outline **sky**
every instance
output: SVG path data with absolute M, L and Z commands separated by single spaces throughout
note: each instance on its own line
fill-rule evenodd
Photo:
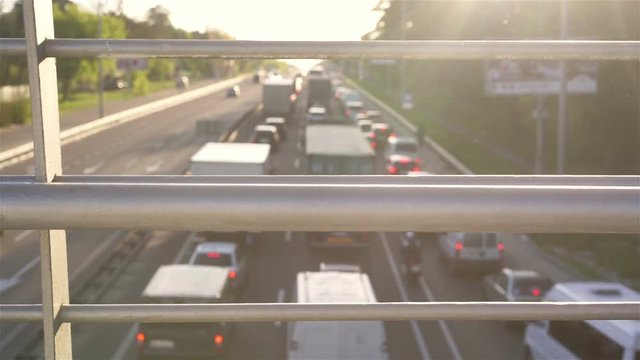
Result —
M 374 29 L 377 22 L 382 16 L 381 12 L 372 10 L 379 0 L 177 0 L 123 0 L 123 11 L 127 16 L 140 20 L 144 19 L 148 10 L 158 4 L 169 10 L 172 25 L 190 31 L 205 31 L 208 27 L 221 30 L 240 40 L 360 40 L 361 36 Z M 75 2 L 89 9 L 97 9 L 98 0 L 75 0 Z M 317 61 L 292 61 L 292 63 L 304 70 Z M 110 10 L 117 8 L 118 0 L 102 0 L 105 7 Z

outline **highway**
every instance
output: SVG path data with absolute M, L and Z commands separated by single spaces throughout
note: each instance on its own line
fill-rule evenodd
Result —
M 423 272 L 418 286 L 410 286 L 399 271 L 399 233 L 374 233 L 368 254 L 345 251 L 309 251 L 301 232 L 262 233 L 251 254 L 247 286 L 242 295 L 242 302 L 291 302 L 291 293 L 296 273 L 305 270 L 317 270 L 321 262 L 335 263 L 356 262 L 370 275 L 378 301 L 462 301 L 481 300 L 480 276 L 452 276 L 438 256 L 436 242 L 425 242 L 422 248 Z M 260 87 L 245 81 L 242 85 L 242 97 L 227 100 L 220 92 L 105 131 L 63 147 L 64 174 L 183 174 L 188 166 L 188 158 L 207 140 L 195 132 L 196 121 L 203 119 L 217 119 L 231 124 L 253 109 L 259 102 Z M 385 323 L 390 359 L 511 359 L 523 357 L 522 329 L 507 329 L 500 322 L 389 322 Z M 119 275 L 100 299 L 99 303 L 138 303 L 143 289 L 157 268 L 163 264 L 184 262 L 189 251 L 188 232 L 165 232 L 155 231 L 141 252 Z M 20 284 L 0 294 L 1 303 L 38 303 L 40 289 L 37 258 L 39 250 L 36 232 L 7 231 L 1 239 L 0 278 L 10 279 L 19 273 Z M 136 359 L 134 324 L 108 324 L 104 325 L 72 325 L 74 357 L 80 359 Z M 286 323 L 242 323 L 236 325 L 228 358 L 280 359 L 286 357 Z M 73 231 L 68 232 L 69 271 L 72 283 L 96 263 L 107 246 L 116 242 L 125 235 L 123 231 Z M 572 275 L 542 257 L 518 236 L 505 234 L 507 266 L 543 271 L 557 281 L 574 279 Z M 304 104 L 300 102 L 290 126 L 287 141 L 273 157 L 279 174 L 305 174 L 306 161 L 299 145 Z M 425 170 L 433 173 L 450 174 L 456 171 L 430 149 L 423 146 L 421 153 Z M 261 121 L 260 111 L 252 111 L 241 123 L 232 137 L 236 141 L 247 141 L 255 125 Z M 0 324 L 1 346 L 18 345 L 17 337 L 8 337 L 21 331 L 20 325 Z M 3 169 L 3 174 L 25 174 L 33 170 L 24 163 Z M 383 112 L 384 121 L 389 122 L 400 135 L 410 135 L 407 129 Z M 37 346 L 30 354 L 39 353 Z

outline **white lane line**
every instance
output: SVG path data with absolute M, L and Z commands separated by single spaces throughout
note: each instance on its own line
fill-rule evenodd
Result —
M 296 158 L 294 162 L 294 166 L 296 169 L 300 167 L 300 159 L 298 158 Z
M 98 169 L 104 165 L 104 162 L 100 162 L 95 165 L 91 167 L 86 168 L 83 170 L 83 174 L 88 175 L 86 174 L 91 174 L 95 173 Z
M 40 256 L 37 256 L 33 259 L 12 276 L 12 278 L 20 278 L 38 264 L 40 260 Z
M 396 264 L 391 252 L 388 242 L 384 233 L 379 233 L 381 241 L 395 281 L 401 296 L 402 302 L 409 302 L 406 290 L 403 284 Z M 411 319 L 410 324 L 422 359 L 430 359 L 431 357 L 422 333 L 416 321 Z
M 236 139 L 238 135 L 238 130 L 234 130 L 229 136 L 227 140 L 227 142 L 234 142 Z
M 462 357 L 458 348 L 445 321 L 439 319 L 437 322 L 444 336 L 448 346 L 450 350 L 454 360 L 462 360 Z M 431 302 L 436 302 L 435 298 L 426 283 L 424 277 L 420 277 L 419 282 L 422 290 L 426 298 Z
M 285 291 L 283 288 L 279 288 L 277 292 L 277 303 L 283 303 L 285 298 Z M 279 327 L 283 324 L 279 321 L 277 321 L 273 323 L 275 326 Z
M 34 230 L 26 230 L 24 231 L 23 231 L 15 237 L 13 241 L 17 243 L 21 242 L 23 240 L 36 231 Z
M 292 233 L 291 231 L 287 231 L 285 234 L 285 242 L 290 242 L 292 238 Z
M 146 173 L 152 173 L 156 171 L 163 165 L 164 161 L 162 159 L 151 165 L 146 167 L 145 170 Z
M 111 358 L 113 360 L 121 360 L 125 358 L 125 355 L 128 351 L 133 341 L 135 333 L 137 332 L 137 325 L 131 325 L 126 335 L 125 334 L 125 339 L 119 346 L 114 354 Z
M 139 161 L 139 158 L 135 157 L 126 162 L 125 165 L 126 168 L 130 168 L 134 165 Z

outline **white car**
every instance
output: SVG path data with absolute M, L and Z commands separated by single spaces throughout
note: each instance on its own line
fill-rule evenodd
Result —
M 419 147 L 417 141 L 412 137 L 389 137 L 387 141 L 387 145 L 385 149 L 385 158 L 388 159 L 394 155 L 402 155 L 412 157 L 417 157 Z
M 532 321 L 527 325 L 524 338 L 525 358 L 532 359 L 609 359 L 636 360 L 640 358 L 640 320 L 574 320 L 572 321 Z M 544 298 L 544 302 L 640 302 L 640 294 L 619 283 L 595 282 L 571 282 L 557 284 L 549 290 Z
M 197 245 L 189 261 L 189 264 L 196 265 L 204 265 L 224 267 L 229 268 L 229 281 L 230 285 L 236 288 L 241 288 L 244 284 L 246 280 L 246 265 L 247 257 L 244 253 L 243 248 L 237 244 L 232 242 L 204 242 Z
M 452 273 L 457 273 L 461 271 L 470 269 L 496 271 L 503 267 L 503 261 L 504 243 L 499 240 L 496 233 L 453 232 L 440 236 L 439 241 L 440 253 L 447 263 Z

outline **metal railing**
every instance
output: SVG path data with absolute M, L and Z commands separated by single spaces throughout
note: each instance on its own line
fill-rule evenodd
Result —
M 185 229 L 272 230 L 403 230 L 440 231 L 457 230 L 539 232 L 640 232 L 640 177 L 520 177 L 450 176 L 418 178 L 348 177 L 229 177 L 223 178 L 164 176 L 156 177 L 62 176 L 62 169 L 55 57 L 88 56 L 140 56 L 238 58 L 393 58 L 416 59 L 591 59 L 614 60 L 640 59 L 640 42 L 583 41 L 457 41 L 289 42 L 150 40 L 54 39 L 52 3 L 48 0 L 24 0 L 25 39 L 0 39 L 0 56 L 27 56 L 32 106 L 36 175 L 32 177 L 0 177 L 1 228 L 6 229 L 40 229 L 42 305 L 0 305 L 0 321 L 43 322 L 45 358 L 52 359 L 72 358 L 70 322 L 137 322 L 319 320 L 417 320 L 640 319 L 639 303 L 399 303 L 357 304 L 83 305 L 69 304 L 66 237 L 64 229 L 78 227 Z

